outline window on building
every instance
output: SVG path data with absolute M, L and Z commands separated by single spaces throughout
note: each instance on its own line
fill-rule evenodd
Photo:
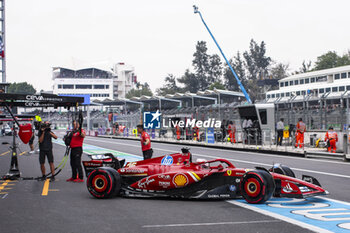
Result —
M 297 91 L 296 94 L 298 96 L 300 96 L 301 92 L 299 91 Z
M 92 85 L 87 85 L 81 84 L 79 85 L 75 85 L 75 88 L 78 89 L 92 89 Z
M 109 85 L 106 85 L 106 89 L 109 89 Z
M 284 82 L 280 82 L 280 87 L 284 87 Z
M 308 78 L 305 79 L 305 84 L 308 84 L 310 81 L 310 79 Z
M 326 82 L 327 80 L 327 76 L 321 76 L 316 78 L 316 82 Z
M 272 94 L 271 97 L 274 98 L 275 98 L 275 94 Z
M 338 92 L 338 87 L 332 87 L 332 92 Z
M 331 91 L 331 88 L 326 88 L 326 91 L 325 92 L 327 93 Z
M 304 84 L 304 79 L 301 79 L 300 82 L 300 84 Z
M 295 80 L 294 83 L 294 85 L 298 85 L 299 84 L 299 80 Z
M 346 90 L 349 91 L 350 91 L 350 85 L 348 85 L 347 87 L 346 85 Z
M 62 89 L 62 85 L 59 84 L 58 87 L 58 89 Z
M 278 94 L 277 92 L 276 97 L 279 98 L 280 96 L 279 92 Z
M 340 86 L 339 88 L 339 92 L 344 92 L 345 90 L 345 86 Z
M 290 96 L 290 92 L 286 92 L 286 97 L 289 97 Z
M 311 78 L 311 83 L 314 83 L 316 80 L 316 78 Z
M 65 84 L 67 85 L 62 85 L 62 88 L 65 89 L 74 89 L 74 85 Z
M 335 76 L 335 80 L 340 79 L 340 74 L 335 74 L 334 78 Z
M 293 81 L 291 81 L 289 83 L 291 87 L 293 85 Z
M 320 88 L 322 89 L 319 89 L 319 93 L 322 94 L 325 92 L 324 88 Z
M 285 87 L 290 86 L 288 84 L 290 83 L 286 82 L 284 83 Z
M 348 72 L 348 78 L 350 78 L 350 72 Z
M 267 94 L 267 98 L 270 98 L 270 94 Z
M 347 74 L 345 73 L 341 73 L 341 79 L 343 79 L 347 78 Z
M 286 95 L 283 93 L 281 93 L 281 97 L 284 97 Z
M 304 97 L 306 95 L 306 91 L 303 91 L 301 92 Z
M 105 87 L 105 85 L 94 85 L 94 89 L 104 89 Z

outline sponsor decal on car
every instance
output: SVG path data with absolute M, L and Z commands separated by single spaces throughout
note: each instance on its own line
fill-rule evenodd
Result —
M 144 189 L 151 183 L 155 181 L 155 179 L 151 178 L 153 179 L 148 179 L 151 177 L 147 177 L 147 178 L 138 182 L 138 187 Z
M 163 186 L 161 187 L 166 188 L 170 186 L 172 184 L 170 182 L 160 181 L 159 182 L 159 186 Z
M 174 160 L 173 161 L 173 157 L 169 155 L 166 155 L 166 157 L 165 155 L 161 161 L 161 165 L 172 165 Z
M 177 174 L 174 176 L 172 181 L 176 187 L 182 187 L 188 184 L 188 179 L 186 175 L 182 173 L 178 173 L 180 174 Z
M 169 175 L 160 174 L 159 176 L 158 174 L 158 178 L 161 179 L 166 180 L 170 180 L 171 178 L 171 176 Z

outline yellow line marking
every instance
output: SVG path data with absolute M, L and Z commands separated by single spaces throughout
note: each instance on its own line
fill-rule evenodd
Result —
M 26 153 L 28 152 L 26 151 L 23 152 L 18 155 L 21 156 Z
M 43 187 L 42 194 L 40 195 L 44 196 L 47 196 L 48 194 L 49 189 L 50 179 L 46 179 Z
M 0 155 L 1 156 L 5 155 L 11 152 L 9 151 L 7 151 L 1 154 Z
M 8 194 L 8 192 L 0 192 L 0 196 L 2 194 Z
M 6 188 L 2 186 L 0 186 L 0 190 L 9 190 L 13 188 Z

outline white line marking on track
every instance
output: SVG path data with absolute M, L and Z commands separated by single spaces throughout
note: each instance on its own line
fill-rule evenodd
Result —
M 274 213 L 270 212 L 266 210 L 263 210 L 252 205 L 247 204 L 232 200 L 225 201 L 231 204 L 245 208 L 259 213 L 268 216 L 285 221 L 290 223 L 315 232 L 322 233 L 330 233 L 332 232 L 318 227 L 301 222 L 291 218 L 287 217 Z
M 203 157 L 211 158 L 215 159 L 220 158 L 226 159 L 230 161 L 245 163 L 250 164 L 267 166 L 271 166 L 271 164 L 267 164 L 263 163 L 255 162 L 248 161 L 235 159 L 225 158 L 216 156 L 212 156 L 199 154 L 191 154 L 193 155 Z M 318 174 L 331 176 L 345 178 L 350 178 L 350 176 L 346 175 L 325 172 L 312 170 L 307 169 L 295 168 L 291 167 L 291 169 L 293 169 L 297 171 L 308 172 Z M 140 147 L 136 145 L 135 145 L 120 143 L 104 141 L 93 139 L 95 141 L 113 144 L 125 145 L 131 147 Z M 169 152 L 174 153 L 174 151 L 160 148 L 152 148 L 154 149 Z
M 178 227 L 197 226 L 203 226 L 222 225 L 226 225 L 245 224 L 251 224 L 264 223 L 281 222 L 280 220 L 263 220 L 259 221 L 251 221 L 233 222 L 226 222 L 208 223 L 198 223 L 180 224 L 175 224 L 157 225 L 147 225 L 141 226 L 144 228 L 153 228 L 172 227 Z
M 7 197 L 8 195 L 9 194 L 5 194 L 2 198 L 3 199 Z

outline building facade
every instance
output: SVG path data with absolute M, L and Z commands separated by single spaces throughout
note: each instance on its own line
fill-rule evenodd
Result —
M 329 95 L 336 95 L 340 96 L 350 90 L 350 66 L 343 66 L 334 68 L 299 74 L 290 76 L 283 79 L 279 80 L 279 89 L 277 90 L 268 91 L 266 94 L 266 99 L 271 101 L 276 100 L 282 98 L 298 96 L 305 96 L 310 95 L 318 97 Z
M 90 95 L 91 101 L 96 100 L 102 101 L 108 99 L 125 98 L 125 96 L 133 87 L 136 81 L 136 77 L 134 73 L 134 67 L 121 63 L 114 64 L 106 62 L 99 62 L 101 63 L 79 65 L 63 66 L 53 67 L 52 75 L 53 83 L 53 94 L 64 95 Z

